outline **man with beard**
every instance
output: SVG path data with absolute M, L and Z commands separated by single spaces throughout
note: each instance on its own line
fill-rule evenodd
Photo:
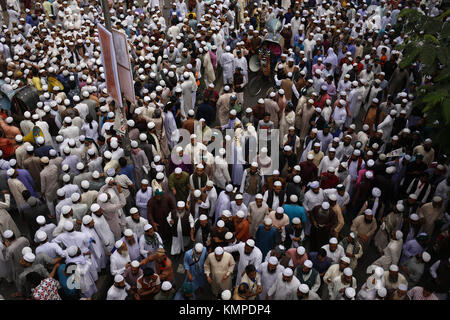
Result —
M 329 289 L 329 294 L 330 300 L 338 300 L 343 296 L 346 289 L 352 287 L 355 291 L 357 286 L 357 285 L 355 277 L 353 277 L 353 270 L 347 267 L 343 271 L 342 275 L 335 278 L 332 281 L 328 287 Z
M 334 211 L 330 209 L 330 205 L 328 202 L 324 202 L 320 205 L 316 205 L 312 210 L 310 215 L 312 224 L 311 231 L 311 250 L 316 251 L 321 247 L 327 243 L 331 236 L 332 232 L 337 224 L 337 217 Z
M 362 255 L 363 254 L 363 250 L 361 245 L 357 238 L 357 237 L 356 233 L 352 232 L 350 232 L 348 236 L 341 240 L 339 244 L 343 247 L 345 255 L 350 259 L 350 263 L 349 267 L 353 270 L 356 268 L 358 260 Z
M 331 237 L 327 245 L 325 245 L 321 247 L 327 251 L 327 256 L 331 259 L 333 264 L 335 264 L 339 262 L 340 258 L 344 257 L 345 255 L 343 247 L 339 245 L 337 240 L 335 237 Z
M 211 242 L 211 224 L 208 220 L 208 218 L 205 214 L 201 214 L 199 218 L 195 221 L 194 226 L 194 241 L 197 243 L 202 243 L 205 247 L 209 247 L 209 246 Z
M 333 279 L 342 275 L 345 268 L 349 267 L 350 263 L 350 259 L 349 258 L 344 256 L 345 257 L 341 257 L 338 263 L 332 264 L 324 275 L 323 279 L 325 286 L 323 292 L 322 290 L 323 296 L 323 298 L 327 297 L 328 289 L 328 285 L 330 285 Z
M 249 264 L 253 264 L 258 269 L 262 261 L 263 257 L 261 250 L 255 246 L 255 241 L 252 239 L 250 239 L 245 242 L 241 242 L 237 244 L 229 246 L 223 248 L 227 253 L 239 252 L 240 255 L 238 269 L 238 275 L 242 275 L 246 266 Z M 236 285 L 238 285 L 240 280 L 240 276 L 237 279 Z
M 197 294 L 202 290 L 206 283 L 206 277 L 204 271 L 204 265 L 208 254 L 207 253 L 206 247 L 204 247 L 202 243 L 196 243 L 193 249 L 187 251 L 184 256 L 184 267 L 186 274 L 185 282 L 190 282 L 193 284 L 194 290 Z
M 282 189 L 282 183 L 279 181 L 275 181 L 273 185 L 274 186 L 273 190 L 267 190 L 264 194 L 264 202 L 266 202 L 268 206 L 270 211 L 274 210 L 279 207 L 282 207 L 284 203 L 285 199 L 285 193 Z
M 275 256 L 271 256 L 268 261 L 262 263 L 259 268 L 259 272 L 261 281 L 262 291 L 259 295 L 259 300 L 264 300 L 266 296 L 268 291 L 272 286 L 276 280 L 278 275 L 284 271 L 284 267 L 280 265 L 278 260 Z
M 139 209 L 138 216 L 140 215 L 143 219 L 147 221 L 148 217 L 148 203 L 150 199 L 152 196 L 152 188 L 148 188 L 149 183 L 147 179 L 143 179 L 142 181 L 141 179 L 141 188 L 137 191 L 136 196 L 136 207 Z M 156 189 L 155 192 L 157 191 Z
M 302 265 L 297 267 L 295 270 L 295 274 L 296 276 L 302 284 L 304 284 L 308 285 L 308 286 L 312 292 L 317 293 L 317 292 L 321 285 L 321 278 L 318 271 L 317 270 L 313 268 L 313 264 L 311 260 L 306 260 Z
M 382 267 L 386 271 L 390 265 L 398 265 L 402 249 L 403 241 L 403 233 L 398 230 L 391 232 L 391 239 L 387 246 L 384 248 L 382 256 L 371 264 Z
M 252 162 L 250 168 L 245 169 L 244 171 L 240 188 L 239 192 L 243 195 L 243 201 L 246 206 L 248 206 L 250 202 L 254 201 L 255 195 L 261 192 L 264 184 L 264 178 L 258 169 L 258 162 Z
M 393 295 L 394 293 L 402 284 L 407 286 L 408 284 L 405 277 L 401 274 L 399 272 L 399 268 L 397 265 L 393 264 L 389 266 L 389 270 L 385 271 L 384 274 L 384 283 L 385 287 L 388 291 L 388 295 Z
M 283 230 L 282 238 L 284 238 L 284 244 L 286 248 L 297 248 L 301 246 L 305 237 L 303 227 L 303 225 L 300 218 L 295 216 L 292 220 L 291 224 L 287 225 Z M 306 214 L 305 216 L 305 221 L 306 219 Z
M 371 209 L 367 209 L 364 211 L 364 215 L 360 215 L 355 218 L 352 223 L 351 231 L 356 233 L 363 247 L 363 248 L 367 248 L 374 234 L 377 229 L 377 223 L 373 216 L 373 213 Z
M 419 177 L 413 179 L 407 188 L 406 191 L 407 194 L 415 194 L 417 197 L 417 201 L 420 207 L 424 203 L 428 202 L 428 199 L 430 195 L 432 187 L 428 180 L 429 180 L 429 177 L 427 172 L 422 172 L 419 176 Z
M 302 284 L 298 287 L 297 292 L 297 296 L 295 300 L 321 300 L 319 296 L 316 292 L 310 290 L 307 284 Z
M 277 229 L 273 226 L 271 217 L 264 220 L 264 225 L 260 225 L 256 233 L 255 239 L 256 243 L 256 247 L 260 249 L 263 257 L 265 257 L 268 252 L 276 245 L 278 236 Z
M 140 253 L 144 258 L 148 258 L 156 253 L 158 249 L 163 248 L 163 242 L 160 236 L 149 223 L 144 226 L 144 234 L 141 235 L 139 239 L 139 247 Z M 148 267 L 154 268 L 155 264 L 153 260 L 146 263 Z
M 107 293 L 107 297 L 106 300 L 125 300 L 128 295 L 128 291 L 132 288 L 129 284 L 125 282 L 125 280 L 123 276 L 118 274 L 114 278 L 114 283 L 110 288 Z
M 172 196 L 160 190 L 155 190 L 155 196 L 151 198 L 148 202 L 148 220 L 149 222 L 161 236 L 164 241 L 168 241 L 171 235 L 170 231 L 170 227 L 167 222 L 167 218 L 170 212 L 176 209 L 175 201 Z
M 314 158 L 314 154 L 308 154 L 306 158 L 307 158 L 306 161 L 300 162 L 300 169 L 301 167 L 300 174 L 301 180 L 303 185 L 306 185 L 311 182 L 315 180 L 318 174 L 318 170 L 317 166 L 313 163 Z
M 425 264 L 429 262 L 431 258 L 431 256 L 428 252 L 424 251 L 410 258 L 401 264 L 400 268 L 408 283 L 408 288 L 412 288 L 416 286 L 421 278 L 424 272 L 425 268 Z
M 295 298 L 297 289 L 301 283 L 294 275 L 291 268 L 285 268 L 283 271 L 277 274 L 277 278 L 273 285 L 270 288 L 266 296 L 266 300 L 294 300 Z
M 235 265 L 235 261 L 233 257 L 230 253 L 224 251 L 223 247 L 217 247 L 214 251 L 209 254 L 205 261 L 204 266 L 204 271 L 208 282 L 211 286 L 212 293 L 216 297 L 221 292 L 225 290 L 232 290 L 232 275 Z
M 115 244 L 116 249 L 112 255 L 111 253 L 110 260 L 110 271 L 113 276 L 120 275 L 124 273 L 126 268 L 130 267 L 131 260 L 129 255 L 127 246 L 125 242 L 121 240 L 117 240 Z
M 136 260 L 140 261 L 142 258 L 140 252 L 140 250 L 137 236 L 135 235 L 131 229 L 125 229 L 123 233 L 125 235 L 119 240 L 122 240 L 127 246 L 131 262 L 132 261 Z
M 137 238 L 139 239 L 144 233 L 144 226 L 148 224 L 148 220 L 140 216 L 140 214 L 139 210 L 135 207 L 134 207 L 130 209 L 130 216 L 129 216 L 125 218 L 126 222 L 126 228 L 130 229 L 135 233 Z
M 254 237 L 259 226 L 265 218 L 270 213 L 267 203 L 264 202 L 262 194 L 258 193 L 255 197 L 255 201 L 250 203 L 248 209 L 248 217 L 247 217 L 250 227 L 250 237 Z
M 172 238 L 171 255 L 177 255 L 182 253 L 189 244 L 189 242 L 194 240 L 194 219 L 187 209 L 184 201 L 177 201 L 177 209 L 169 213 L 166 219 L 171 228 Z

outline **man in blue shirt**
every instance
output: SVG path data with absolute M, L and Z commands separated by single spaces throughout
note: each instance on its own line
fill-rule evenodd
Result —
M 284 212 L 286 214 L 287 214 L 291 223 L 293 218 L 297 217 L 301 220 L 302 224 L 306 224 L 306 211 L 302 206 L 298 205 L 298 199 L 297 195 L 293 194 L 289 197 L 289 199 L 288 203 L 283 206 Z
M 331 265 L 332 261 L 328 256 L 327 258 L 327 253 L 325 249 L 321 248 L 320 248 L 318 252 L 312 252 L 308 254 L 309 259 L 313 262 L 313 268 L 318 271 L 321 277 L 323 276 Z
M 263 225 L 260 225 L 256 233 L 255 239 L 256 245 L 262 252 L 264 258 L 270 250 L 277 244 L 277 232 L 276 228 L 272 226 L 272 219 L 266 218 Z

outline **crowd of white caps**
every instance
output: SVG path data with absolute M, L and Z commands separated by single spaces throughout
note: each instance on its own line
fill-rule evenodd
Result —
M 13 285 L 15 293 L 2 292 L 5 299 L 67 300 L 80 299 L 123 299 L 346 300 L 419 300 L 446 299 L 449 288 L 449 234 L 448 195 L 450 183 L 447 156 L 430 138 L 440 122 L 427 125 L 424 113 L 413 107 L 417 86 L 433 84 L 433 77 L 423 74 L 421 61 L 412 61 L 408 67 L 399 67 L 403 57 L 401 45 L 411 41 L 399 13 L 407 6 L 433 18 L 442 12 L 440 1 L 307 1 L 179 0 L 109 1 L 112 28 L 126 33 L 132 70 L 135 102 L 123 101 L 123 108 L 108 94 L 97 26 L 105 23 L 100 1 L 29 1 L 3 0 L 0 36 L 0 88 L 1 94 L 0 187 L 3 192 L 0 204 L 0 278 Z M 263 89 L 255 99 L 246 93 L 256 89 L 250 80 L 261 76 Z M 234 130 L 217 149 L 207 149 L 228 129 Z M 262 145 L 255 157 L 249 157 L 248 144 Z M 271 133 L 278 130 L 278 141 L 271 145 Z M 108 288 L 96 287 L 106 275 Z M 176 274 L 185 274 L 185 279 L 176 281 Z M 189 133 L 182 143 L 183 129 Z

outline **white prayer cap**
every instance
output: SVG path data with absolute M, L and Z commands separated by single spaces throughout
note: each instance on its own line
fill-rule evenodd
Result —
M 283 272 L 283 274 L 284 276 L 289 277 L 293 276 L 293 272 L 291 268 L 285 268 Z
M 156 179 L 159 180 L 164 179 L 164 174 L 162 172 L 158 172 L 156 176 Z
M 82 219 L 82 221 L 84 225 L 88 225 L 93 219 L 91 216 L 87 215 L 85 215 Z
M 292 194 L 289 199 L 290 199 L 291 202 L 295 203 L 299 200 L 298 199 L 297 195 L 293 194 Z
M 219 246 L 215 248 L 214 253 L 217 255 L 222 255 L 224 252 L 223 248 Z
M 381 190 L 379 188 L 375 187 L 372 189 L 372 195 L 375 197 L 380 197 L 381 195 Z
M 342 256 L 340 260 L 348 264 L 350 264 L 350 258 L 346 257 L 348 256 Z
M 65 192 L 64 189 L 60 188 L 61 189 L 57 189 L 57 196 L 61 197 L 65 196 Z
M 117 240 L 115 243 L 115 248 L 118 249 L 122 246 L 124 242 L 121 240 Z
M 124 279 L 124 277 L 122 275 L 118 274 L 114 277 L 114 282 L 117 283 L 119 283 L 123 281 Z
M 133 231 L 130 229 L 125 229 L 124 232 L 124 236 L 129 237 L 133 235 Z
M 308 268 L 312 268 L 313 266 L 313 265 L 312 261 L 308 259 L 309 260 L 307 260 L 303 263 L 303 267 L 304 266 Z
M 89 181 L 87 180 L 83 180 L 81 183 L 82 190 L 83 189 L 89 189 L 90 185 Z
M 251 165 L 252 167 L 256 167 L 257 168 L 258 167 L 258 163 L 256 162 L 252 162 Z
M 295 175 L 293 179 L 294 183 L 300 183 L 301 179 L 302 178 L 298 175 Z
M 366 171 L 365 174 L 366 178 L 371 179 L 373 178 L 373 172 L 371 171 Z
M 222 215 L 226 217 L 231 217 L 232 215 L 232 213 L 228 210 L 223 210 L 221 214 Z
M 42 225 L 46 223 L 46 220 L 44 216 L 41 215 L 36 218 L 36 222 L 40 225 Z
M 274 265 L 278 265 L 279 261 L 278 261 L 277 257 L 273 256 L 271 256 L 268 261 L 269 264 Z
M 275 92 L 271 92 L 269 95 L 270 98 L 272 98 L 276 96 L 276 93 Z M 261 99 L 259 100 L 263 100 L 263 102 L 260 103 L 264 103 L 264 101 L 265 100 Z
M 389 271 L 395 272 L 398 272 L 399 270 L 398 266 L 394 264 L 392 264 L 391 266 L 390 264 Z
M 61 212 L 63 215 L 67 214 L 71 211 L 71 207 L 67 205 L 64 205 L 61 210 Z
M 225 224 L 224 221 L 220 219 L 219 221 L 218 219 L 217 226 L 217 227 L 222 228 L 226 225 Z
M 47 236 L 46 232 L 45 232 L 41 230 L 40 229 L 37 233 L 36 231 L 36 237 L 39 242 L 41 242 L 45 240 L 46 240 Z
M 419 216 L 415 213 L 414 213 L 410 215 L 410 219 L 413 221 L 418 221 L 419 220 Z
M 307 284 L 300 284 L 300 287 L 299 285 L 298 290 L 302 293 L 307 294 L 309 292 L 309 288 Z
M 275 187 L 279 187 L 283 185 L 282 184 L 280 181 L 275 181 L 274 184 Z
M 297 217 L 295 217 L 292 219 L 292 223 L 295 224 L 300 224 L 301 222 L 301 220 Z
M 227 232 L 225 235 L 225 239 L 227 240 L 231 240 L 233 237 L 233 233 L 231 232 Z
M 11 177 L 15 172 L 16 171 L 12 168 L 7 170 L 7 175 Z
M 201 196 L 201 191 L 197 189 L 197 190 L 194 191 L 194 197 L 198 198 L 199 197 Z
M 15 138 L 16 142 L 20 143 L 21 142 L 23 141 L 23 136 L 19 134 L 20 135 L 16 135 Z
M 276 213 L 281 214 L 285 213 L 284 212 L 284 208 L 283 207 L 279 207 L 276 209 Z
M 72 194 L 71 197 L 72 202 L 77 202 L 80 198 L 81 197 L 79 193 L 76 192 Z
M 283 150 L 287 152 L 292 150 L 292 148 L 291 147 L 287 145 L 288 146 L 285 146 Z
M 66 221 L 64 224 L 64 229 L 65 231 L 69 231 L 73 230 L 74 226 L 72 221 Z
M 332 201 L 337 201 L 337 197 L 336 194 L 332 193 L 334 194 L 330 194 L 328 197 L 329 200 Z
M 259 193 L 257 195 L 256 193 L 255 199 L 263 199 L 263 195 Z
M 349 298 L 351 299 L 355 297 L 356 293 L 355 289 L 351 287 L 347 287 L 345 290 L 345 295 Z
M 403 238 L 403 234 L 402 231 L 398 230 L 397 230 L 395 234 L 396 239 L 398 240 Z
M 240 218 L 244 218 L 245 216 L 245 215 L 244 211 L 240 210 L 238 212 L 237 210 L 236 216 Z
M 264 220 L 264 224 L 267 225 L 272 225 L 272 219 L 271 218 L 267 218 L 265 219 Z
M 425 263 L 429 262 L 431 258 L 431 256 L 428 252 L 424 251 L 423 253 L 422 251 L 422 258 Z
M 225 290 L 223 291 L 222 291 L 221 295 L 221 299 L 224 300 L 230 300 L 232 296 L 231 291 L 229 290 Z
M 153 228 L 151 224 L 146 224 L 144 227 L 144 231 L 147 231 Z
M 330 206 L 329 202 L 323 202 L 321 206 L 323 208 L 321 209 L 327 210 L 331 207 Z
M 204 247 L 202 243 L 196 243 L 194 248 L 197 253 L 201 253 L 202 252 Z
M 30 152 L 34 151 L 34 147 L 32 145 L 28 145 L 30 146 L 27 146 L 26 151 Z
M 438 196 L 434 196 L 432 199 L 433 202 L 438 203 L 442 201 L 442 197 Z
M 26 253 L 23 257 L 24 260 L 29 263 L 33 263 L 34 262 L 36 257 L 35 256 L 33 253 L 29 252 L 30 253 Z
M 109 151 L 105 151 L 103 154 L 106 159 L 111 159 L 112 157 L 112 153 Z
M 232 192 L 233 190 L 233 185 L 232 184 L 228 184 L 225 189 L 227 192 Z
M 153 129 L 155 127 L 155 123 L 153 122 L 149 122 L 147 125 L 148 129 Z
M 100 207 L 97 203 L 93 203 L 95 204 L 92 204 L 90 208 L 91 212 L 97 212 L 100 208 Z
M 304 252 L 306 252 L 304 247 L 303 246 L 299 246 L 296 251 L 298 255 L 302 255 L 306 253 Z
M 201 214 L 199 218 L 200 221 L 203 221 L 207 220 L 207 216 L 205 214 Z
M 366 209 L 364 212 L 365 215 L 372 216 L 373 214 L 372 210 L 370 209 Z
M 310 183 L 310 188 L 313 189 L 319 188 L 320 185 L 318 181 L 314 181 Z
M 314 159 L 314 155 L 312 153 L 308 153 L 307 155 L 307 159 L 309 160 L 313 160 Z
M 108 197 L 106 193 L 102 193 L 98 196 L 98 200 L 104 203 L 105 202 L 108 200 Z
M 254 247 L 255 245 L 255 241 L 253 239 L 249 239 L 246 241 L 246 245 L 250 247 Z
M 348 267 L 344 269 L 344 272 L 343 270 L 344 275 L 348 276 L 352 276 L 353 274 L 353 272 L 351 268 Z
M 161 290 L 164 291 L 168 291 L 172 288 L 172 284 L 168 281 L 164 281 L 161 286 Z
M 332 237 L 331 239 L 330 237 L 329 244 L 338 244 L 338 242 L 336 238 L 335 237 Z
M 185 206 L 185 202 L 183 201 L 178 201 L 177 203 L 177 207 L 180 208 L 184 208 Z

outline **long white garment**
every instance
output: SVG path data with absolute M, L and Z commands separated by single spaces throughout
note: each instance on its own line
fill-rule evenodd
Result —
M 337 276 L 339 277 L 334 278 L 330 284 L 328 286 L 330 300 L 338 300 L 344 295 L 339 291 L 344 288 L 351 287 L 355 289 L 356 290 L 357 285 L 355 277 L 352 277 L 352 279 L 351 283 L 347 284 L 342 283 L 341 278 L 341 276 Z
M 215 219 L 215 223 L 220 218 L 223 210 L 230 210 L 231 208 L 231 202 L 230 198 L 225 192 L 225 190 L 220 193 L 218 198 L 216 202 Z
M 131 262 L 129 254 L 127 254 L 124 256 L 121 254 L 116 250 L 110 257 L 110 270 L 111 274 L 113 277 L 118 274 L 122 275 L 124 272 L 126 268 L 126 264 L 130 262 Z
M 134 233 L 133 236 L 135 241 L 133 245 L 132 245 L 126 240 L 125 236 L 120 239 L 121 240 L 127 245 L 128 251 L 130 258 L 131 261 L 138 260 L 136 261 L 141 261 L 142 259 L 140 252 L 140 249 L 138 239 Z
M 296 296 L 297 290 L 301 283 L 295 276 L 292 276 L 292 281 L 288 282 L 283 281 L 283 274 L 279 273 L 276 280 L 269 290 L 267 294 L 270 296 L 271 300 L 294 300 Z
M 275 282 L 277 278 L 278 274 L 283 272 L 285 268 L 282 265 L 278 264 L 274 272 L 270 273 L 267 266 L 268 266 L 268 262 L 262 262 L 258 271 L 260 275 L 262 290 L 262 291 L 259 295 L 259 299 L 261 300 L 265 300 L 267 293 L 272 286 Z
M 140 217 L 139 216 L 139 221 L 134 221 L 131 216 L 127 217 L 126 218 L 126 228 L 127 228 L 131 229 L 138 239 L 144 234 L 144 227 L 147 223 L 148 225 L 148 220 L 144 218 Z
M 389 270 L 390 265 L 395 264 L 393 265 L 398 265 L 398 264 L 400 257 L 402 251 L 403 241 L 402 239 L 398 240 L 392 239 L 384 249 L 383 251 L 383 255 L 372 264 L 375 265 L 382 267 L 385 271 Z
M 245 269 L 246 265 L 253 264 L 258 271 L 262 262 L 262 253 L 260 249 L 255 246 L 251 253 L 247 255 L 244 250 L 245 249 L 245 245 L 244 241 L 239 243 L 234 245 L 228 246 L 223 248 L 225 251 L 230 253 L 235 252 L 239 252 L 240 255 L 238 267 L 238 275 L 236 285 L 240 284 L 240 277 Z
M 92 217 L 94 221 L 94 227 L 103 244 L 108 252 L 111 252 L 114 246 L 115 242 L 114 234 L 112 232 L 107 221 L 106 220 L 103 215 L 99 217 L 93 213 Z
M 171 255 L 175 255 L 180 253 L 183 252 L 185 247 L 189 242 L 190 237 L 188 236 L 183 236 L 182 231 L 181 219 L 179 215 L 178 219 L 177 228 L 177 237 L 173 236 L 172 238 Z M 189 220 L 190 228 L 194 228 L 194 220 L 191 214 L 189 214 Z M 168 223 L 170 224 L 169 221 L 172 220 L 172 213 L 169 213 L 169 214 L 167 218 Z M 178 215 L 178 210 L 177 213 Z
M 89 237 L 90 241 L 89 247 L 91 252 L 91 259 L 95 260 L 97 268 L 97 272 L 101 272 L 101 269 L 105 268 L 107 263 L 107 259 L 105 251 L 103 244 L 98 235 L 95 229 L 95 227 L 91 228 L 87 227 L 83 224 L 81 227 L 81 231 Z
M 128 293 L 127 291 L 131 288 L 129 284 L 126 281 L 125 284 L 125 288 L 121 289 L 116 287 L 113 285 L 110 287 L 107 293 L 107 297 L 106 300 L 125 300 L 126 296 L 127 298 Z

